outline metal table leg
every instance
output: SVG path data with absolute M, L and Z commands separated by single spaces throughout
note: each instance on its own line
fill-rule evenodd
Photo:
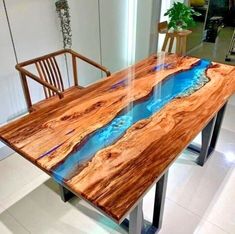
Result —
M 141 200 L 140 202 L 130 214 L 130 220 L 125 219 L 122 225 L 125 229 L 129 230 L 129 233 L 134 234 L 154 234 L 161 229 L 162 223 L 166 191 L 168 174 L 168 170 L 161 178 L 157 183 L 156 185 L 154 206 L 153 219 L 152 223 L 149 222 L 144 220 L 143 215 L 142 207 L 143 205 L 143 201 Z
M 168 175 L 168 171 L 167 171 L 158 182 L 156 185 L 155 199 L 154 204 L 154 209 L 152 225 L 158 230 L 160 230 L 162 225 L 163 214 L 165 201 L 166 192 Z
M 129 234 L 140 234 L 142 233 L 143 225 L 143 212 L 142 208 L 143 204 L 143 200 L 140 201 L 140 202 L 130 214 L 129 229 Z
M 71 199 L 71 198 L 75 196 L 74 194 L 67 189 L 61 185 L 59 184 L 60 193 L 61 199 L 65 202 L 66 202 Z
M 216 115 L 203 130 L 202 133 L 202 143 L 200 153 L 197 161 L 198 165 L 203 166 L 207 159 L 208 159 L 209 155 L 209 150 L 211 141 L 213 134 L 214 129 L 217 117 Z M 214 150 L 210 150 L 211 152 Z
M 224 115 L 224 114 L 226 110 L 227 103 L 225 103 L 225 104 L 220 110 L 217 114 L 216 122 L 215 125 L 213 134 L 211 142 L 211 145 L 210 145 L 212 149 L 216 149 L 215 148 L 218 138 L 221 128 L 221 125 L 223 121 Z
M 201 147 L 191 144 L 187 147 L 187 149 L 196 153 L 199 154 L 198 161 L 197 161 L 200 166 L 203 166 L 204 164 L 210 156 L 213 151 L 214 151 L 218 138 L 220 132 L 221 126 L 223 119 L 227 103 L 225 103 L 225 104 L 216 115 L 207 125 L 202 131 L 202 140 Z

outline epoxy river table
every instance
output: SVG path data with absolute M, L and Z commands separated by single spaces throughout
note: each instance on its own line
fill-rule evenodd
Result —
M 129 233 L 137 234 L 143 231 L 142 212 L 142 198 L 151 187 L 157 183 L 156 190 L 154 216 L 152 225 L 159 229 L 161 222 L 166 183 L 166 174 L 170 166 L 201 130 L 205 131 L 204 138 L 203 163 L 209 155 L 210 148 L 214 147 L 222 117 L 217 117 L 217 113 L 223 112 L 223 108 L 229 98 L 235 91 L 235 67 L 189 57 L 179 57 L 173 54 L 164 56 L 152 56 L 132 66 L 77 92 L 73 95 L 56 102 L 49 107 L 29 114 L 22 118 L 0 128 L 0 134 L 1 140 L 21 155 L 50 175 L 63 187 L 64 196 L 71 192 L 81 198 L 86 200 L 104 214 L 118 223 L 122 223 L 125 217 L 130 213 Z

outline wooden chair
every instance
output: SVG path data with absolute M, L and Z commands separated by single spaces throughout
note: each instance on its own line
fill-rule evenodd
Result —
M 165 34 L 165 37 L 164 42 L 162 47 L 162 51 L 167 51 L 169 52 L 167 53 L 172 53 L 172 51 L 175 38 L 176 40 L 176 54 L 181 55 L 185 55 L 186 53 L 186 51 L 187 37 L 193 32 L 189 30 L 184 30 L 180 32 L 168 32 L 168 25 L 167 21 L 165 21 L 163 22 L 158 23 L 158 32 L 161 34 Z M 168 50 L 167 49 L 168 46 Z
M 70 49 L 65 49 L 36 58 L 20 63 L 16 65 L 16 69 L 19 71 L 22 82 L 22 84 L 28 110 L 30 112 L 46 107 L 50 105 L 54 102 L 65 97 L 65 96 L 69 96 L 78 91 L 78 89 L 84 88 L 78 85 L 78 81 L 77 64 L 76 59 L 80 59 L 101 70 L 105 72 L 108 77 L 112 74 L 106 68 L 91 60 L 81 55 Z M 72 60 L 73 75 L 74 81 L 74 86 L 67 89 L 64 88 L 63 80 L 59 66 L 57 62 L 56 57 L 64 54 L 68 54 L 71 56 Z M 46 99 L 34 104 L 32 104 L 28 83 L 27 80 L 28 77 L 32 79 L 42 85 Z M 36 75 L 32 73 L 32 72 L 25 68 L 25 67 L 33 65 L 36 69 L 38 74 Z

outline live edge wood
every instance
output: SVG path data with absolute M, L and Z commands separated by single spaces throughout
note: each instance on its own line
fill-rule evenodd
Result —
M 207 70 L 206 75 L 211 80 L 207 84 L 189 96 L 175 99 L 168 104 L 159 112 L 148 119 L 138 122 L 128 129 L 124 136 L 114 144 L 99 151 L 84 168 L 77 171 L 65 184 L 72 192 L 85 199 L 94 205 L 119 223 L 134 205 L 171 165 L 183 149 L 190 143 L 235 91 L 235 67 L 215 63 Z M 199 60 L 189 57 L 179 57 L 175 55 L 168 55 L 163 59 L 152 56 L 131 67 L 117 73 L 87 88 L 74 92 L 63 99 L 11 123 L 0 128 L 0 138 L 13 149 L 46 172 L 51 175 L 53 168 L 61 162 L 74 148 L 88 134 L 110 122 L 117 114 L 121 110 L 131 102 L 149 94 L 153 86 L 160 82 L 168 75 L 189 68 Z M 157 64 L 163 63 L 172 65 L 168 68 L 157 71 L 153 69 Z M 123 85 L 114 89 L 109 88 L 128 77 L 128 85 Z M 49 151 L 59 145 L 62 145 L 57 149 L 51 152 Z M 40 157 L 47 152 L 49 152 L 45 157 Z

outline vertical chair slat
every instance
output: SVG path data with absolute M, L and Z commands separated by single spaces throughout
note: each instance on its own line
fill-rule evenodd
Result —
M 54 80 L 55 80 L 55 85 L 61 92 L 62 89 L 58 80 L 58 75 L 54 64 L 52 58 L 48 58 L 48 60 L 50 63 L 51 68 L 52 68 Z
M 56 67 L 57 72 L 59 77 L 59 79 L 58 79 L 62 88 L 62 91 L 64 91 L 64 86 L 63 81 L 59 67 L 57 62 L 54 56 L 52 58 L 54 63 Z
M 54 62 L 53 58 L 49 58 L 49 60 L 51 64 L 54 74 L 55 80 L 56 80 L 57 88 L 61 91 L 63 91 L 63 88 L 61 84 L 59 76 L 59 72 L 57 71 L 56 66 L 54 63 Z
M 26 99 L 27 104 L 29 111 L 35 110 L 32 104 L 31 98 L 30 96 L 29 87 L 27 83 L 27 78 L 30 78 L 43 86 L 45 97 L 47 99 L 56 95 L 60 98 L 60 99 L 64 97 L 64 92 L 65 90 L 63 82 L 62 76 L 56 56 L 68 53 L 72 56 L 72 64 L 74 80 L 74 85 L 78 87 L 78 75 L 77 64 L 76 59 L 80 59 L 97 68 L 105 72 L 109 77 L 110 73 L 106 68 L 87 58 L 69 49 L 66 49 L 58 51 L 42 56 L 20 63 L 16 65 L 16 69 L 19 71 L 22 78 L 22 83 Z M 36 75 L 23 67 L 30 66 L 28 65 L 33 65 L 36 67 L 37 73 Z
M 53 74 L 52 66 L 48 57 L 47 59 L 45 59 L 48 69 L 52 82 L 52 85 L 57 88 L 58 88 L 57 85 L 54 73 Z
M 44 79 L 47 83 L 51 83 L 50 82 L 47 77 L 46 72 L 43 65 L 42 60 L 40 60 L 39 63 L 41 69 Z M 47 98 L 52 96 L 52 93 L 51 95 L 52 91 L 46 88 L 47 92 Z
M 37 69 L 39 76 L 42 80 L 46 81 L 46 80 L 43 75 L 39 64 L 40 63 L 36 62 L 35 65 Z M 43 88 L 46 99 L 48 98 L 48 94 L 47 90 L 45 86 L 43 86 Z
M 53 83 L 49 70 L 47 66 L 47 64 L 45 60 L 42 60 L 42 63 L 46 72 L 47 78 L 49 84 L 53 85 Z M 50 95 L 50 97 L 54 96 L 54 92 L 52 91 Z

